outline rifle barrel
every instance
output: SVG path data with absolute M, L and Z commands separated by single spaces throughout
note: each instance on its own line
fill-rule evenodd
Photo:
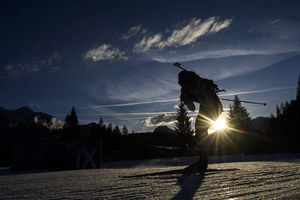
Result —
M 262 105 L 266 106 L 267 104 L 268 103 L 254 102 L 250 101 L 246 101 L 240 100 L 239 102 L 245 103 L 256 104 Z M 228 101 L 236 101 L 232 99 L 220 98 L 221 100 Z
M 172 65 L 176 67 L 177 67 L 183 70 L 184 71 L 189 71 L 187 70 L 182 67 L 181 68 L 181 64 L 177 62 Z

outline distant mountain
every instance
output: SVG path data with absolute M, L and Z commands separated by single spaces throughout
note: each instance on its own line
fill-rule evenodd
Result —
M 251 120 L 251 125 L 254 129 L 259 130 L 263 132 L 266 132 L 267 130 L 270 126 L 271 118 L 267 117 L 257 117 Z
M 50 129 L 58 129 L 63 127 L 63 123 L 50 115 L 42 112 L 35 112 L 30 109 L 30 108 L 25 106 L 20 108 L 16 110 L 8 110 L 1 107 L 0 108 L 0 125 L 6 127 L 14 127 L 21 123 L 32 123 L 39 124 Z
M 169 133 L 170 134 L 175 133 L 174 130 L 171 129 L 167 126 L 159 126 L 152 132 L 155 133 Z

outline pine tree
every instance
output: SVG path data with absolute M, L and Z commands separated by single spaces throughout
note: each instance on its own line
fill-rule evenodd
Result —
M 227 121 L 230 127 L 239 129 L 244 130 L 249 128 L 251 119 L 249 116 L 249 114 L 246 109 L 246 108 L 242 106 L 239 98 L 237 97 L 239 96 L 235 96 L 233 105 L 230 105 L 229 110 L 228 118 Z
M 300 101 L 300 77 L 299 75 L 298 80 L 297 90 L 296 99 L 299 103 Z
M 289 102 L 281 103 L 280 106 L 276 105 L 276 117 L 273 121 L 275 122 L 271 124 L 270 133 L 271 134 L 277 136 L 277 137 L 292 141 L 292 143 L 300 139 L 299 131 L 300 113 L 300 77 L 299 75 L 296 96 L 296 100 L 292 100 Z
M 230 103 L 229 107 L 229 111 L 227 120 L 227 124 L 229 125 L 233 123 L 235 116 L 233 109 L 233 107 Z
M 278 105 L 276 105 L 276 116 L 278 119 L 281 115 L 281 111 Z
M 191 122 L 190 117 L 188 114 L 187 109 L 183 102 L 181 101 L 179 101 L 177 111 L 175 126 L 175 132 L 178 134 L 179 138 L 179 146 L 183 149 L 186 144 L 190 144 L 191 142 L 192 136 L 194 132 L 192 128 L 191 127 Z
M 124 125 L 122 129 L 122 135 L 128 135 L 128 130 L 126 126 Z
M 120 129 L 118 125 L 116 125 L 113 130 L 113 135 L 116 136 L 120 136 L 121 134 L 121 133 Z
M 111 136 L 113 132 L 113 127 L 111 123 L 110 122 L 106 130 L 108 136 Z
M 98 127 L 99 125 L 100 130 L 105 130 L 106 128 L 106 126 L 102 118 L 101 117 L 98 123 Z
M 73 106 L 70 114 L 66 116 L 63 128 L 64 129 L 65 137 L 69 139 L 73 139 L 78 137 L 79 133 L 79 125 L 77 115 L 74 106 Z
M 66 116 L 64 126 L 64 128 L 75 127 L 79 126 L 78 125 L 78 120 L 76 112 L 74 106 L 73 106 L 70 114 Z

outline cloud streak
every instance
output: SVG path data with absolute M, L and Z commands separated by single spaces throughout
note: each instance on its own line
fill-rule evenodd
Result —
M 116 107 L 133 106 L 137 105 L 146 104 L 157 103 L 174 102 L 179 101 L 179 99 L 166 99 L 164 100 L 157 100 L 149 101 L 135 102 L 131 103 L 117 104 L 104 105 L 94 106 L 89 106 L 92 108 L 101 108 Z
M 96 113 L 88 113 L 82 114 L 84 113 L 79 113 L 76 115 L 81 116 L 137 116 L 152 115 L 169 114 L 173 114 L 177 112 L 175 111 L 172 111 L 168 112 L 144 112 L 128 113 L 100 113 L 102 114 Z M 67 113 L 61 114 L 63 113 L 54 113 L 56 114 L 52 114 L 50 115 L 57 116 L 63 116 L 67 115 Z
M 140 41 L 135 44 L 133 51 L 136 53 L 141 53 L 146 51 L 153 47 L 157 48 L 162 49 L 166 47 L 172 47 L 185 46 L 193 43 L 197 41 L 201 37 L 205 35 L 212 34 L 216 33 L 230 26 L 232 19 L 227 19 L 223 21 L 219 21 L 218 17 L 210 17 L 209 19 L 203 20 L 196 18 L 191 19 L 188 24 L 179 29 L 173 30 L 170 36 L 163 40 L 163 35 L 159 33 L 151 36 L 145 37 Z
M 105 116 L 132 116 L 147 115 L 153 115 L 164 114 L 168 113 L 169 114 L 176 113 L 175 111 L 171 111 L 169 112 L 145 112 L 129 113 L 120 113 L 104 114 L 106 113 L 102 114 L 101 113 L 101 117 L 102 115 Z
M 147 101 L 133 102 L 117 104 L 99 105 L 92 105 L 86 106 L 92 109 L 106 108 L 113 107 L 121 107 L 134 106 L 146 104 L 167 103 L 165 102 L 178 102 L 179 100 L 179 98 L 175 98 L 173 99 L 169 99 L 153 100 Z M 219 95 L 220 97 L 229 96 L 239 95 L 248 94 L 262 93 L 275 91 L 289 89 L 295 89 L 295 87 L 294 87 L 288 86 L 290 87 L 278 87 L 270 88 L 259 90 L 241 91 L 237 92 L 233 92 Z M 146 113 L 149 114 L 154 114 L 152 113 Z M 158 113 L 153 113 L 156 114 Z
M 271 88 L 260 90 L 244 91 L 238 92 L 234 92 L 221 95 L 218 96 L 229 96 L 240 95 L 247 94 L 262 93 L 275 91 L 289 89 L 295 89 L 295 87 L 274 87 L 276 88 Z
M 155 56 L 151 59 L 153 60 L 162 63 L 187 62 L 190 61 L 205 59 L 210 59 L 228 57 L 233 56 L 254 55 L 270 55 L 288 53 L 296 52 L 300 51 L 300 49 L 284 50 L 258 50 L 252 49 L 254 50 L 244 49 L 223 49 L 221 50 L 205 51 L 201 51 L 196 53 L 181 55 L 175 56 L 173 55 L 169 57 L 170 56 L 165 56 L 163 57 L 159 56 Z
M 89 50 L 85 55 L 85 59 L 92 59 L 94 62 L 104 60 L 111 60 L 115 59 L 124 60 L 128 60 L 128 57 L 125 56 L 125 52 L 120 50 L 119 48 L 113 47 L 109 44 L 104 44 L 94 49 Z

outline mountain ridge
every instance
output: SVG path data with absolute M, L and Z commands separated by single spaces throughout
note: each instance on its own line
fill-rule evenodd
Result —
M 6 109 L 2 107 L 0 107 L 0 125 L 2 126 L 15 127 L 19 124 L 22 123 L 27 123 L 25 122 L 39 124 L 51 130 L 54 129 L 59 129 L 63 127 L 63 123 L 52 116 L 46 113 L 40 112 L 35 112 L 30 108 L 28 106 L 24 106 L 17 109 L 13 110 Z

